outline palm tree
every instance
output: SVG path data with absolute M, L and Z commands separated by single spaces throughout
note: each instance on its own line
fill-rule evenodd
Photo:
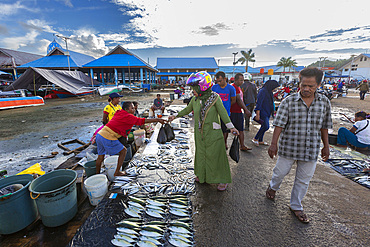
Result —
M 284 74 L 285 72 L 285 68 L 292 68 L 297 66 L 297 63 L 295 59 L 292 60 L 291 57 L 286 58 L 284 57 L 283 56 L 277 64 L 277 66 L 283 67 L 284 69 Z
M 252 49 L 249 49 L 248 52 L 247 52 L 243 50 L 241 51 L 242 57 L 238 59 L 236 63 L 241 62 L 241 64 L 242 64 L 246 63 L 245 71 L 248 72 L 248 62 L 255 62 L 255 58 L 254 60 L 255 55 L 256 54 L 252 53 Z

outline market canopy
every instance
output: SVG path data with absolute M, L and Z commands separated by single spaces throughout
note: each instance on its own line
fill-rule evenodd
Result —
M 51 70 L 35 68 L 28 68 L 25 73 L 4 90 L 5 91 L 9 91 L 19 89 L 27 89 L 33 91 L 39 89 L 42 85 L 46 85 L 51 83 L 56 85 L 74 94 L 81 93 L 81 89 L 91 88 L 93 84 L 95 87 L 101 83 L 86 75 L 80 71 Z

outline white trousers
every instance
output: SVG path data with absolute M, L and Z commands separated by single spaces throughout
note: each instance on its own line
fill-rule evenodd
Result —
M 294 184 L 292 189 L 291 196 L 290 205 L 293 210 L 303 210 L 303 207 L 301 203 L 303 198 L 307 192 L 310 181 L 314 174 L 316 166 L 317 160 L 309 161 L 302 161 L 290 159 L 283 157 L 279 156 L 276 164 L 273 170 L 272 178 L 270 182 L 270 186 L 273 190 L 277 191 L 279 189 L 282 182 L 285 176 L 290 172 L 292 166 L 296 161 L 297 166 Z

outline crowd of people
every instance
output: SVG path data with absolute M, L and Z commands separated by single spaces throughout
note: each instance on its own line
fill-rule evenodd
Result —
M 227 141 L 229 132 L 239 137 L 240 151 L 248 151 L 252 149 L 245 144 L 244 131 L 250 131 L 251 120 L 260 124 L 259 130 L 251 141 L 257 147 L 261 145 L 269 146 L 268 154 L 271 158 L 278 156 L 273 173 L 265 194 L 268 199 L 274 200 L 284 178 L 295 163 L 297 167 L 296 177 L 291 195 L 290 208 L 299 221 L 306 223 L 310 221 L 303 210 L 302 201 L 315 170 L 319 153 L 325 162 L 329 157 L 328 129 L 332 129 L 331 108 L 330 101 L 322 94 L 317 93 L 317 89 L 321 86 L 323 72 L 315 68 L 306 68 L 299 73 L 299 92 L 286 95 L 276 111 L 273 94 L 280 85 L 276 80 L 267 80 L 258 91 L 256 84 L 251 82 L 252 76 L 248 73 L 237 73 L 232 84 L 228 83 L 225 73 L 221 71 L 217 72 L 214 80 L 207 72 L 203 71 L 191 75 L 185 83 L 191 87 L 194 95 L 183 110 L 174 115 L 169 116 L 167 122 L 171 122 L 176 118 L 193 113 L 194 119 L 194 135 L 195 149 L 194 172 L 198 183 L 218 184 L 217 190 L 225 191 L 232 180 L 227 153 L 228 148 Z M 127 131 L 134 125 L 140 126 L 146 123 L 159 122 L 166 123 L 162 118 L 141 118 L 137 116 L 137 102 L 124 102 L 120 107 L 120 94 L 114 93 L 109 96 L 109 103 L 103 110 L 103 125 L 95 132 L 98 155 L 96 170 L 99 174 L 104 155 L 119 155 L 115 176 L 125 175 L 121 168 L 126 152 L 125 142 L 127 137 Z M 338 145 L 351 145 L 366 148 L 370 148 L 370 135 L 369 116 L 364 112 L 357 112 L 355 116 L 355 123 L 350 130 L 341 127 L 338 134 Z M 270 127 L 270 117 L 273 117 L 274 132 L 270 143 L 264 141 L 264 135 Z M 151 107 L 153 111 L 159 110 L 164 111 L 163 101 L 158 94 Z M 320 147 L 321 140 L 324 145 Z

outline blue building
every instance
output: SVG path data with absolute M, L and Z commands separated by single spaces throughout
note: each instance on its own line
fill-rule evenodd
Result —
M 26 69 L 30 67 L 49 69 L 56 70 L 77 70 L 81 69 L 83 65 L 95 59 L 94 57 L 72 51 L 68 51 L 64 49 L 54 40 L 54 41 L 50 43 L 47 49 L 47 54 L 46 56 L 28 63 L 22 65 L 17 68 L 22 68 Z
M 132 83 L 136 82 L 145 83 L 153 83 L 155 80 L 155 75 L 157 70 L 137 56 L 119 45 L 116 46 L 116 47 L 104 56 L 83 65 L 82 71 L 87 72 L 95 79 L 105 84 L 113 83 L 117 85 L 117 84 L 122 83 Z
M 184 58 L 178 58 L 157 58 L 157 65 L 156 67 L 158 71 L 157 76 L 160 81 L 185 81 L 190 74 L 202 71 L 207 71 L 211 75 L 215 75 L 217 68 L 218 70 L 218 65 L 213 57 Z

